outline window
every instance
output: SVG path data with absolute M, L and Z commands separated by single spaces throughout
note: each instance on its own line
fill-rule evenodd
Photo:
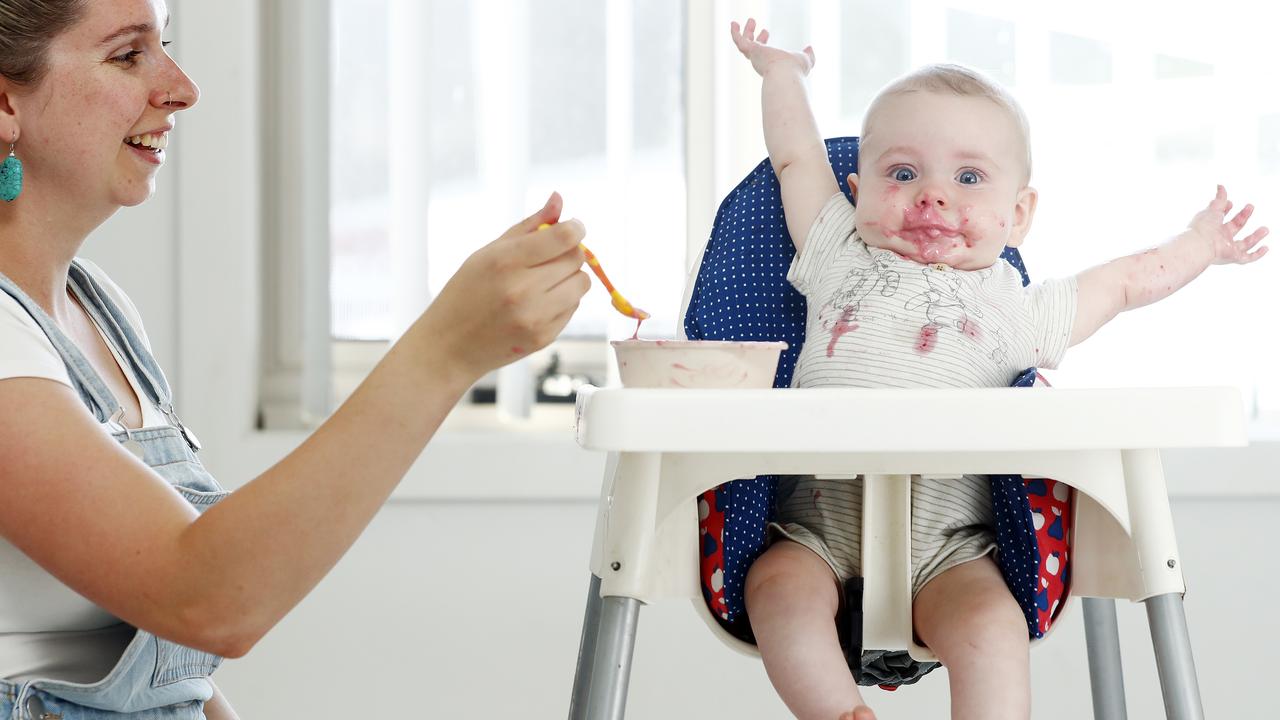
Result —
M 795 48 L 813 43 L 819 61 L 809 80 L 815 113 L 825 136 L 858 134 L 863 111 L 878 87 L 909 68 L 935 61 L 962 62 L 1007 83 L 1030 117 L 1039 209 L 1023 254 L 1035 279 L 1065 274 L 1156 244 L 1178 231 L 1223 182 L 1235 201 L 1263 204 L 1253 225 L 1280 223 L 1269 201 L 1280 193 L 1280 96 L 1265 92 L 1273 63 L 1262 61 L 1280 10 L 1232 0 L 1211 13 L 1169 11 L 1156 24 L 1141 13 L 1116 13 L 1114 3 L 1082 1 L 1065 11 L 1034 3 L 985 3 L 968 0 L 847 1 L 515 0 L 490 5 L 449 0 L 328 0 L 330 194 L 326 209 L 330 243 L 325 260 L 301 265 L 325 268 L 326 320 L 339 400 L 468 255 L 538 205 L 553 188 L 566 197 L 566 214 L 585 220 L 590 245 L 624 293 L 656 316 L 644 329 L 647 337 L 673 336 L 688 260 L 696 255 L 720 200 L 765 154 L 759 119 L 759 81 L 728 40 L 728 21 L 753 14 L 771 30 L 774 44 Z M 1268 370 L 1280 366 L 1280 346 L 1258 304 L 1280 279 L 1280 259 L 1245 267 L 1212 268 L 1190 287 L 1155 306 L 1124 314 L 1072 352 L 1052 380 L 1066 386 L 1237 384 L 1261 418 L 1280 421 L 1280 382 Z M 557 345 L 562 365 L 600 372 L 609 355 L 604 339 L 629 336 L 635 326 L 612 311 L 604 291 L 595 287 Z M 288 261 L 268 277 L 290 288 Z M 325 3 L 292 3 L 293 12 L 309 13 Z M 282 338 L 293 323 L 284 305 Z M 300 32 L 286 21 L 276 33 Z M 304 62 L 284 72 L 309 73 Z
M 673 337 L 683 281 L 685 206 L 682 93 L 682 3 L 678 0 L 584 3 L 573 0 L 531 0 L 494 6 L 454 0 L 333 0 L 332 156 L 335 170 L 331 198 L 332 335 L 336 340 L 384 343 L 398 336 L 470 254 L 537 207 L 553 189 L 566 200 L 565 217 L 579 217 L 588 227 L 587 241 L 619 288 L 655 315 L 645 326 L 646 337 Z M 612 310 L 607 293 L 596 284 L 564 332 L 560 357 L 582 358 L 585 339 L 592 380 L 603 383 L 607 348 L 602 341 L 634 325 Z

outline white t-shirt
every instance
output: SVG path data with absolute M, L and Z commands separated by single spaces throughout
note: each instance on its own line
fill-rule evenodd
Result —
M 8 293 L 0 292 L 0 380 L 16 377 L 46 378 L 72 386 L 64 363 L 48 338 L 27 311 Z M 95 264 L 82 258 L 77 261 L 103 289 L 108 297 L 121 309 L 146 347 L 150 350 L 150 344 L 137 309 L 125 293 Z M 120 357 L 109 341 L 107 343 L 142 405 L 144 427 L 167 425 L 167 419 L 148 399 L 138 380 L 131 371 L 129 364 Z M 107 340 L 99 327 L 99 333 Z
M 871 247 L 860 239 L 854 226 L 854 208 L 839 192 L 822 208 L 788 274 L 788 279 L 808 300 L 805 343 L 798 357 L 792 385 L 796 387 L 933 388 L 962 387 L 1007 387 L 1026 368 L 1055 368 L 1067 349 L 1076 311 L 1077 287 L 1074 278 L 1060 279 L 1023 287 L 1018 271 L 1002 260 L 983 270 L 957 270 L 944 265 L 922 265 L 888 250 Z
M 0 678 L 11 679 L 49 677 L 84 682 L 98 679 L 109 670 L 132 635 L 132 629 L 122 625 L 120 620 L 64 585 L 4 539 L 0 537 Z M 72 386 L 66 367 L 49 339 L 23 307 L 7 293 L 0 291 L 0 382 L 17 377 L 44 378 Z M 140 317 L 132 301 L 96 265 L 80 259 L 82 265 L 124 313 L 143 342 L 150 348 Z M 142 407 L 144 427 L 166 425 L 166 419 L 150 401 L 128 363 L 116 356 Z

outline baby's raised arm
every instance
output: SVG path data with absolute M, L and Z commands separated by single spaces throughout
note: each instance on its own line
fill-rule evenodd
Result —
M 767 46 L 768 31 L 763 29 L 755 37 L 755 20 L 750 18 L 741 30 L 737 22 L 731 23 L 731 37 L 738 48 L 762 77 L 762 113 L 765 140 L 771 163 L 779 180 L 787 227 L 797 251 L 801 250 L 806 234 L 823 206 L 839 189 L 829 162 L 825 144 L 819 132 L 808 101 L 804 79 L 814 64 L 813 48 L 806 47 L 803 52 L 791 52 Z
M 1266 255 L 1267 247 L 1254 248 L 1269 232 L 1266 227 L 1259 228 L 1241 240 L 1235 240 L 1253 212 L 1253 205 L 1247 205 L 1228 222 L 1226 216 L 1232 206 L 1223 187 L 1218 185 L 1217 194 L 1207 207 L 1195 215 L 1185 230 L 1163 245 L 1092 268 L 1078 275 L 1078 307 L 1069 345 L 1081 342 L 1121 312 L 1159 301 L 1187 284 L 1212 264 L 1248 264 Z

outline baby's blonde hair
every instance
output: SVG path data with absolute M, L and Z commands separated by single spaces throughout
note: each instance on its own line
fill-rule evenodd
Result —
M 1005 110 L 1015 122 L 1025 153 L 1025 168 L 1024 183 L 1029 181 L 1032 165 L 1029 122 L 1019 103 L 1004 87 L 976 70 L 961 65 L 944 63 L 927 65 L 896 79 L 880 90 L 869 106 L 863 122 L 862 137 L 864 141 L 872 129 L 872 121 L 883 102 L 889 98 L 919 91 L 938 93 L 949 93 L 957 96 L 986 98 Z

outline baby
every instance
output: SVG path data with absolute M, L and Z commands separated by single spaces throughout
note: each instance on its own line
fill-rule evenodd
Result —
M 731 24 L 731 39 L 763 79 L 762 104 L 764 135 L 796 253 L 787 278 L 808 299 L 807 340 L 797 360 L 793 383 L 796 387 L 1006 387 L 1026 367 L 1055 367 L 1068 347 L 1088 337 L 1120 312 L 1152 303 L 1173 293 L 1213 264 L 1254 262 L 1265 254 L 1265 227 L 1237 240 L 1253 209 L 1247 205 L 1228 221 L 1231 204 L 1223 187 L 1181 233 L 1155 248 L 1098 266 L 1071 277 L 1023 288 L 1018 271 L 999 257 L 1006 247 L 1019 247 L 1033 220 L 1038 192 L 1029 186 L 1031 166 L 1028 123 L 1017 102 L 1002 88 L 976 72 L 953 65 L 929 66 L 893 81 L 874 98 L 863 121 L 858 173 L 847 177 L 856 207 L 840 192 L 807 99 L 804 79 L 814 64 L 814 51 L 789 52 L 767 46 L 768 33 L 749 19 L 744 28 Z M 915 632 L 949 670 L 952 718 L 1029 718 L 1030 714 L 1028 633 L 1023 614 L 995 565 L 990 482 L 980 475 L 956 480 L 912 479 L 913 620 Z M 787 706 L 798 718 L 872 720 L 843 656 L 835 624 L 845 580 L 860 575 L 860 482 L 807 478 L 780 501 L 768 548 L 749 570 L 745 603 L 768 676 Z

